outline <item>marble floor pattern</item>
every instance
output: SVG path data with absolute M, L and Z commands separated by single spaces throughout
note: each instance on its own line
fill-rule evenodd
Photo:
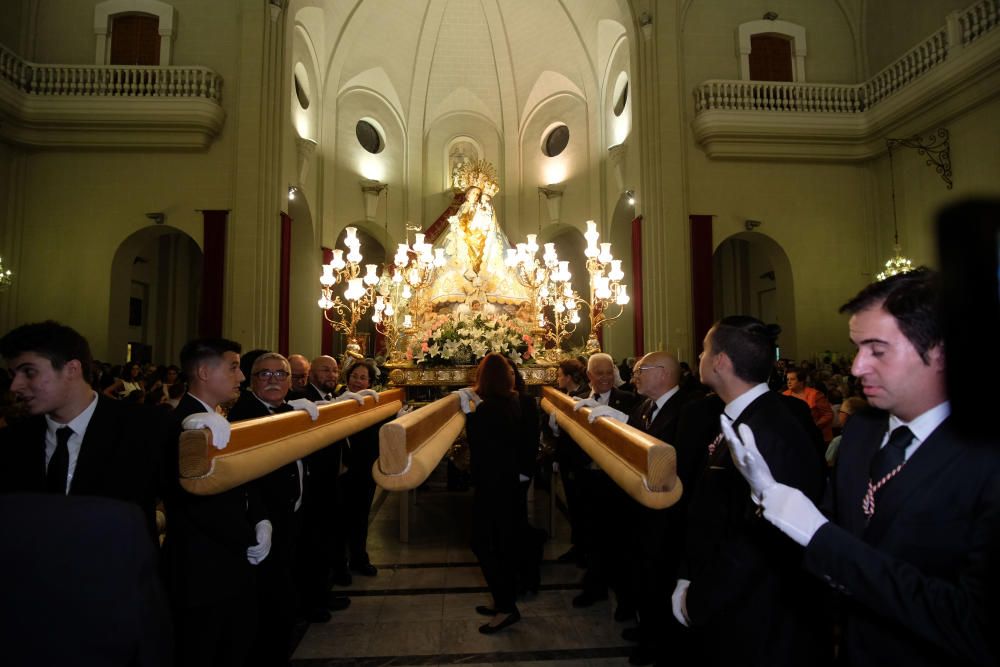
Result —
M 555 558 L 569 548 L 567 524 L 561 512 L 552 510 L 547 491 L 533 492 L 532 523 L 553 533 L 545 547 L 541 589 L 537 595 L 517 601 L 523 620 L 494 636 L 481 635 L 477 629 L 486 619 L 474 613 L 475 606 L 492 602 L 469 543 L 472 492 L 447 491 L 442 484 L 421 489 L 410 502 L 410 542 L 399 541 L 399 500 L 396 494 L 376 498 L 370 528 L 369 555 L 380 572 L 372 578 L 354 575 L 352 586 L 334 589 L 352 597 L 350 608 L 334 614 L 329 623 L 308 625 L 291 661 L 295 667 L 402 665 L 489 664 L 563 666 L 625 665 L 632 646 L 619 637 L 625 625 L 613 621 L 613 602 L 603 602 L 586 609 L 574 609 L 570 601 L 578 592 L 582 570 L 572 564 L 557 563 Z

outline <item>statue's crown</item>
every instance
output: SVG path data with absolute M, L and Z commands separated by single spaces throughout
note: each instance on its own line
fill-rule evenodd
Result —
M 478 188 L 482 193 L 491 197 L 495 196 L 499 190 L 495 168 L 485 160 L 478 160 L 463 165 L 459 170 L 456 181 L 456 185 L 465 192 L 472 187 Z

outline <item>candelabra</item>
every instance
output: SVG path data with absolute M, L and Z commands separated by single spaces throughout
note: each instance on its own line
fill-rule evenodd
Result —
M 587 245 L 584 253 L 586 257 L 586 267 L 589 274 L 590 300 L 584 303 L 588 306 L 591 328 L 585 351 L 590 354 L 600 351 L 600 344 L 597 337 L 600 327 L 620 317 L 624 311 L 624 307 L 629 301 L 626 284 L 623 283 L 624 273 L 621 269 L 621 260 L 615 260 L 611 252 L 611 242 L 598 243 L 599 235 L 594 221 L 587 221 L 587 230 L 584 235 Z M 608 316 L 609 308 L 618 305 L 618 313 Z
M 425 237 L 424 233 L 416 233 L 414 242 L 411 247 L 407 242 L 398 244 L 394 262 L 396 269 L 393 274 L 393 280 L 402 284 L 401 294 L 404 299 L 409 299 L 431 284 L 436 276 L 437 270 L 446 264 L 446 260 L 444 248 L 433 248 L 431 244 L 424 241 Z
M 405 365 L 407 360 L 399 345 L 401 333 L 405 333 L 412 328 L 412 315 L 404 312 L 410 297 L 403 297 L 404 288 L 408 289 L 405 282 L 397 277 L 401 276 L 401 270 L 392 270 L 391 278 L 388 270 L 384 271 L 381 279 L 376 289 L 377 293 L 373 307 L 372 321 L 377 331 L 386 338 L 386 349 L 388 353 L 387 365 Z
M 333 258 L 329 264 L 323 266 L 323 273 L 320 279 L 323 293 L 317 304 L 323 310 L 325 318 L 335 330 L 346 334 L 348 341 L 346 352 L 349 356 L 362 357 L 362 351 L 357 339 L 357 325 L 360 319 L 375 301 L 374 288 L 379 281 L 376 264 L 365 264 L 366 273 L 361 277 L 361 263 L 363 259 L 360 250 L 360 240 L 356 237 L 357 230 L 353 227 L 347 227 L 344 243 L 349 249 L 345 259 L 342 249 L 333 250 Z M 333 295 L 333 289 L 340 284 L 347 284 L 343 295 Z
M 554 344 L 554 356 L 559 357 L 563 340 L 571 335 L 579 321 L 579 297 L 573 290 L 571 282 L 572 276 L 568 268 L 568 262 L 559 260 L 554 243 L 545 243 L 541 261 L 536 256 L 539 249 L 536 234 L 528 234 L 526 243 L 518 243 L 513 249 L 508 249 L 505 263 L 520 283 L 531 291 L 532 320 L 538 325 L 533 334 Z M 553 322 L 550 330 L 545 314 L 545 307 L 553 307 Z

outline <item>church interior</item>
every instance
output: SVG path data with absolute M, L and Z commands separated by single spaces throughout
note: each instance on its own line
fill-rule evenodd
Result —
M 7 0 L 0 27 L 0 332 L 52 318 L 87 338 L 96 359 L 176 364 L 184 342 L 199 336 L 226 337 L 249 349 L 341 357 L 356 335 L 369 357 L 386 334 L 367 314 L 350 331 L 333 327 L 323 307 L 325 266 L 359 239 L 362 264 L 391 265 L 399 244 L 442 244 L 466 202 L 468 165 L 489 165 L 491 227 L 508 243 L 552 244 L 574 273 L 566 288 L 595 302 L 586 267 L 595 232 L 618 261 L 629 298 L 603 306 L 621 314 L 596 331 L 593 308 L 560 342 L 577 351 L 595 343 L 617 361 L 662 349 L 696 368 L 705 332 L 722 316 L 744 314 L 781 325 L 780 356 L 796 361 L 852 354 L 840 306 L 899 256 L 918 266 L 939 266 L 934 221 L 940 208 L 972 196 L 1000 196 L 1000 3 L 995 0 L 149 0 Z M 531 519 L 548 531 L 541 591 L 521 611 L 534 622 L 517 634 L 482 638 L 466 612 L 486 591 L 461 527 L 467 504 L 434 490 L 445 486 L 439 471 L 428 487 L 400 503 L 380 490 L 372 513 L 369 551 L 380 575 L 345 588 L 354 603 L 327 623 L 299 628 L 294 665 L 496 663 L 623 665 L 630 653 L 610 603 L 574 610 L 579 570 L 555 559 L 569 546 L 568 524 L 546 489 L 534 490 Z M 410 513 L 407 542 L 400 539 L 401 511 Z M 519 305 L 539 298 L 517 286 Z

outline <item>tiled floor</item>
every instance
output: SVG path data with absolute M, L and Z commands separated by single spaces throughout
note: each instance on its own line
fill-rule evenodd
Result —
M 336 665 L 432 665 L 441 664 L 578 666 L 625 665 L 631 646 L 619 638 L 624 625 L 614 622 L 612 603 L 603 602 L 586 609 L 574 609 L 570 602 L 577 593 L 582 572 L 575 565 L 557 563 L 554 558 L 568 549 L 568 527 L 560 512 L 555 515 L 553 538 L 546 542 L 541 591 L 534 597 L 517 601 L 523 620 L 492 637 L 478 633 L 478 628 L 486 619 L 474 613 L 475 606 L 492 603 L 481 572 L 468 545 L 472 493 L 447 492 L 443 486 L 420 490 L 410 510 L 410 542 L 399 541 L 399 496 L 387 496 L 372 519 L 368 552 L 380 571 L 376 577 L 368 578 L 355 575 L 352 586 L 343 590 L 353 599 L 349 609 L 334 614 L 329 623 L 309 625 L 292 659 L 296 667 Z M 536 492 L 532 520 L 536 526 L 549 528 L 549 497 L 545 491 Z

